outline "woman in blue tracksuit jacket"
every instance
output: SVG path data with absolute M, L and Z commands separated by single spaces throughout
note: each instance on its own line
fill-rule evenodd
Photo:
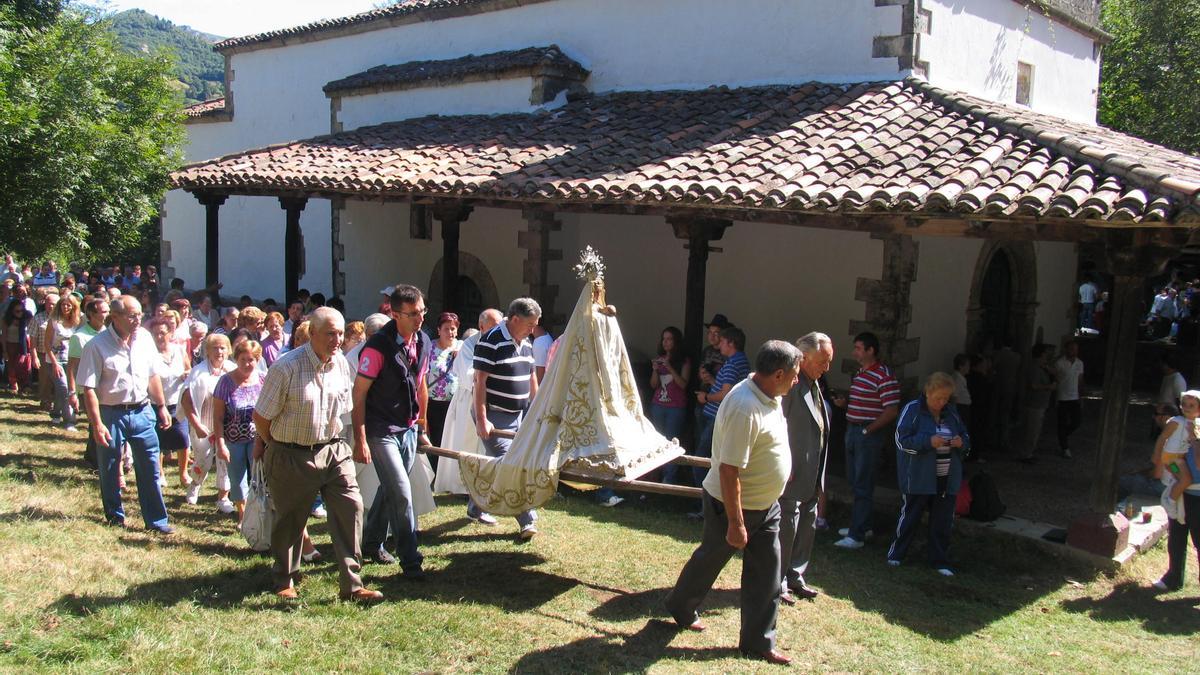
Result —
M 904 559 L 923 512 L 928 508 L 930 526 L 928 552 L 931 563 L 938 572 L 946 576 L 954 574 L 948 558 L 949 541 L 953 523 L 957 491 L 961 483 L 963 458 L 969 449 L 969 438 L 965 424 L 950 401 L 955 389 L 954 379 L 946 373 L 935 372 L 927 379 L 923 395 L 905 405 L 899 416 L 896 433 L 898 482 L 903 501 L 894 539 L 888 551 L 888 565 L 897 566 Z

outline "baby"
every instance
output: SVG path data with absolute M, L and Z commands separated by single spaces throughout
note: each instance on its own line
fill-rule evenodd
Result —
M 1162 502 L 1169 516 L 1183 522 L 1182 494 L 1193 482 L 1194 468 L 1189 460 L 1189 442 L 1200 438 L 1200 391 L 1190 390 L 1181 394 L 1181 404 L 1182 414 L 1169 419 L 1160 435 L 1156 447 L 1156 464 L 1162 467 L 1161 479 L 1165 487 Z

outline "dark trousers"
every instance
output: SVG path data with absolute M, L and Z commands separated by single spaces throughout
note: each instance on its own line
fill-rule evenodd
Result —
M 1175 518 L 1169 519 L 1168 544 L 1169 567 L 1162 580 L 1169 587 L 1178 588 L 1183 586 L 1187 555 L 1188 539 L 1190 534 L 1193 548 L 1197 551 L 1198 560 L 1200 560 L 1200 496 L 1185 492 L 1183 498 L 1186 524 L 1179 523 Z
M 865 540 L 867 531 L 872 529 L 871 525 L 873 513 L 873 497 L 876 471 L 882 449 L 888 433 L 880 430 L 870 434 L 863 434 L 866 425 L 855 423 L 848 423 L 845 439 L 846 469 L 848 481 L 852 488 L 854 497 L 849 536 L 860 542 Z
M 937 568 L 949 565 L 948 550 L 953 523 L 956 500 L 956 495 L 904 494 L 899 521 L 896 526 L 895 537 L 888 553 L 888 560 L 901 561 L 905 558 L 923 513 L 929 511 L 928 557 L 931 564 Z
M 741 613 L 740 649 L 747 652 L 760 653 L 774 649 L 779 599 L 781 594 L 779 534 L 780 506 L 776 503 L 766 510 L 743 510 L 742 514 L 749 539 L 743 553 L 740 597 Z M 694 623 L 698 618 L 697 611 L 719 575 L 736 551 L 726 540 L 728 521 L 723 503 L 706 493 L 702 496 L 704 521 L 702 541 L 683 568 L 675 586 L 666 599 L 666 607 L 677 623 L 684 626 Z
M 781 512 L 780 534 L 781 576 L 783 584 L 790 588 L 797 588 L 805 582 L 805 575 L 811 556 L 815 536 L 819 494 L 814 494 L 809 500 L 798 500 L 781 497 L 779 501 Z
M 697 446 L 694 452 L 695 456 L 707 458 L 711 458 L 712 454 L 713 433 L 715 425 L 715 418 L 711 418 L 701 414 L 700 419 L 701 425 L 697 437 Z M 709 469 L 700 467 L 693 467 L 693 472 L 694 484 L 698 487 L 702 485 Z
M 1080 426 L 1082 418 L 1081 400 L 1059 401 L 1057 405 L 1057 430 L 1060 450 L 1069 449 L 1069 438 Z

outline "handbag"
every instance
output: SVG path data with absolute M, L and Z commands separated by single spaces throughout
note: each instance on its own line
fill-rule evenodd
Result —
M 242 523 L 239 529 L 252 550 L 262 552 L 269 550 L 275 516 L 275 512 L 265 478 L 261 460 L 253 463 Z

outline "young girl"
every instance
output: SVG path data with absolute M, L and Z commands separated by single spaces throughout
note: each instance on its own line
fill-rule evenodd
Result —
M 1156 444 L 1154 460 L 1165 488 L 1163 499 L 1163 505 L 1169 516 L 1183 523 L 1183 517 L 1181 497 L 1184 491 L 1193 481 L 1193 474 L 1187 461 L 1187 457 L 1190 441 L 1198 438 L 1197 420 L 1200 416 L 1200 391 L 1190 389 L 1181 395 L 1181 415 L 1170 418 L 1164 427 Z
M 8 380 L 10 388 L 18 394 L 29 387 L 31 370 L 40 368 L 40 363 L 33 343 L 31 326 L 33 317 L 28 311 L 24 301 L 18 297 L 10 303 L 3 317 Z

